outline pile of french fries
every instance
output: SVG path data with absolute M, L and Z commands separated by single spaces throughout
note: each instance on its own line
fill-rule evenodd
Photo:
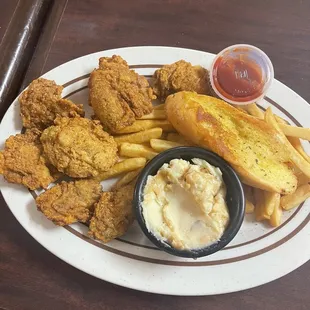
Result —
M 146 164 L 150 160 L 161 152 L 177 146 L 191 145 L 187 141 L 178 134 L 167 119 L 163 104 L 159 105 L 154 107 L 153 112 L 144 116 L 132 125 L 125 128 L 113 136 L 118 146 L 119 150 L 119 154 L 123 160 L 114 165 L 110 170 L 99 175 L 98 179 L 102 181 L 122 174 L 122 176 L 113 187 L 114 190 L 128 184 L 136 178 L 141 170 Z
M 287 195 L 281 195 L 278 193 L 269 192 L 256 188 L 254 188 L 244 185 L 244 189 L 246 200 L 246 213 L 255 213 L 255 217 L 257 221 L 267 220 L 272 226 L 276 227 L 281 224 L 282 212 L 284 210 L 290 210 L 296 207 L 310 197 L 310 157 L 303 149 L 300 139 L 310 140 L 310 129 L 306 128 L 291 126 L 285 120 L 278 116 L 273 114 L 270 107 L 264 113 L 255 103 L 243 106 L 242 107 L 245 112 L 257 118 L 264 120 L 274 128 L 278 132 L 283 144 L 287 149 L 295 169 L 298 182 L 298 187 L 294 193 Z
M 246 200 L 246 213 L 255 213 L 255 217 L 257 221 L 267 220 L 274 227 L 281 225 L 282 210 L 289 210 L 297 206 L 310 197 L 310 157 L 304 150 L 301 144 L 300 139 L 310 140 L 310 129 L 292 126 L 289 125 L 286 121 L 272 113 L 270 107 L 265 113 L 255 104 L 249 104 L 238 108 L 251 115 L 260 119 L 263 119 L 277 130 L 282 138 L 283 143 L 290 153 L 292 161 L 298 170 L 296 174 L 298 179 L 298 187 L 294 194 L 282 196 L 278 193 L 269 192 L 256 188 L 251 187 L 244 184 L 244 189 Z M 191 146 L 193 144 L 177 133 L 166 117 L 164 107 L 164 103 L 154 107 L 154 111 L 150 114 L 144 116 L 132 125 L 125 128 L 113 136 L 119 147 L 119 153 L 123 160 L 119 162 L 108 171 L 99 176 L 100 181 L 123 174 L 122 176 L 112 188 L 117 189 L 133 181 L 138 175 L 147 162 L 161 152 L 179 146 Z

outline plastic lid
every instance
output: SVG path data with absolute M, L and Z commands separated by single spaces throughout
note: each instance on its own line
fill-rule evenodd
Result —
M 268 56 L 261 50 L 254 46 L 242 44 L 238 44 L 229 47 L 220 52 L 213 61 L 210 72 L 210 82 L 213 90 L 217 96 L 226 101 L 233 104 L 247 104 L 255 102 L 263 97 L 272 83 L 274 76 L 274 71 L 273 66 Z

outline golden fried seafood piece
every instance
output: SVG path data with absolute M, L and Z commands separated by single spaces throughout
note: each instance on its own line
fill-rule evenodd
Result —
M 83 178 L 96 176 L 100 173 L 106 171 L 115 164 L 118 158 L 117 153 L 117 145 L 113 138 L 103 130 L 99 121 L 93 121 L 83 118 L 77 117 L 75 118 L 56 118 L 55 125 L 45 129 L 41 136 L 41 140 L 45 154 L 49 161 L 60 171 L 72 177 Z
M 41 132 L 36 129 L 30 129 L 24 134 L 18 134 L 14 136 L 10 136 L 6 141 L 4 150 L 0 154 L 0 172 L 8 182 L 22 184 L 32 190 L 42 187 L 43 188 L 47 188 L 49 184 L 56 179 L 56 175 L 54 175 L 53 170 L 47 162 L 43 155 L 43 151 L 40 139 Z
M 105 243 L 110 241 L 125 234 L 129 227 L 132 223 L 134 218 L 132 208 L 132 204 L 134 185 L 130 184 L 111 192 L 104 192 L 101 197 L 98 203 L 95 204 L 95 209 L 94 214 L 90 222 L 89 231 L 89 235 L 94 238 L 101 240 Z
M 0 151 L 0 174 L 3 174 L 4 172 L 4 156 L 3 151 Z
M 94 205 L 99 199 L 102 193 L 102 188 L 99 182 L 92 180 L 79 180 L 74 182 L 62 182 L 47 190 L 36 198 L 36 203 L 38 208 L 46 217 L 54 222 L 54 224 L 61 226 L 68 225 L 78 221 L 85 223 L 89 221 L 93 213 Z
M 37 128 L 42 130 L 52 125 L 56 116 L 71 117 L 80 116 L 84 116 L 83 106 L 74 104 L 72 101 L 65 99 L 61 99 L 61 95 L 63 87 L 58 85 L 53 81 L 42 78 L 40 78 L 33 81 L 25 91 L 24 91 L 19 98 L 22 121 L 25 128 Z
M 93 108 L 96 116 L 101 122 L 106 130 L 111 132 L 115 132 L 134 123 L 135 119 L 152 112 L 153 108 L 151 100 L 156 98 L 148 82 L 145 77 L 139 75 L 129 68 L 127 62 L 119 56 L 114 55 L 113 57 L 104 57 L 99 59 L 99 69 L 94 70 L 91 74 L 89 81 L 89 103 Z
M 156 70 L 153 77 L 155 78 L 153 89 L 155 94 L 163 103 L 168 95 L 184 90 L 197 92 L 199 94 L 210 94 L 209 81 L 209 75 L 208 70 L 200 66 L 194 66 L 190 63 L 183 60 L 181 60 L 169 65 L 165 65 L 160 69 Z

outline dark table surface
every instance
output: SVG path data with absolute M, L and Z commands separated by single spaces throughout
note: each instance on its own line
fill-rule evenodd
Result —
M 310 102 L 310 0 L 263 0 L 259 1 L 235 0 L 171 0 L 161 1 L 155 0 L 115 1 L 105 0 L 60 0 L 55 2 L 52 15 L 46 17 L 46 22 L 39 40 L 33 48 L 33 58 L 24 77 L 24 84 L 50 69 L 76 57 L 102 50 L 119 47 L 141 45 L 162 45 L 192 48 L 216 53 L 226 46 L 237 43 L 246 43 L 253 44 L 263 49 L 273 61 L 277 78 L 296 91 Z M 13 217 L 2 198 L 0 198 L 0 309 L 155 309 L 253 309 L 309 309 L 310 262 L 285 277 L 260 287 L 241 292 L 224 295 L 200 297 L 177 297 L 148 294 L 116 286 L 92 277 L 77 270 L 54 256 L 32 239 Z M 1 0 L 0 21 L 0 39 L 2 38 L 17 1 Z
M 19 0 L 1 0 L 1 8 L 2 12 L 0 13 L 1 18 L 0 23 L 0 41 L 1 41 L 7 29 L 10 22 L 18 1 Z

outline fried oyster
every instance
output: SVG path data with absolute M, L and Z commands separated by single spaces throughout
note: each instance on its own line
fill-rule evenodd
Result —
M 113 138 L 103 130 L 100 122 L 78 117 L 76 118 L 56 118 L 55 125 L 48 128 L 42 133 L 41 140 L 45 154 L 48 159 L 59 171 L 64 173 L 71 177 L 81 178 L 97 176 L 101 172 L 105 171 L 115 164 L 118 158 L 117 153 L 117 145 Z
M 40 78 L 33 81 L 25 91 L 21 94 L 19 98 L 22 121 L 25 128 L 37 128 L 42 130 L 52 125 L 54 120 L 58 116 L 69 117 L 84 116 L 83 104 L 77 105 L 69 100 L 61 98 L 63 87 L 58 85 L 53 81 L 42 78 Z
M 81 222 L 85 223 L 89 221 L 93 213 L 94 204 L 99 200 L 102 190 L 100 183 L 93 180 L 80 180 L 73 182 L 62 182 L 47 190 L 36 198 L 37 207 L 47 218 L 51 220 L 57 225 L 62 226 L 71 224 L 75 222 Z
M 210 94 L 209 81 L 209 75 L 208 70 L 200 66 L 194 66 L 190 63 L 183 60 L 181 60 L 172 64 L 163 66 L 162 68 L 155 71 L 154 76 L 154 83 L 153 90 L 155 94 L 160 100 L 164 102 L 169 95 L 177 92 L 186 90 L 196 92 L 199 94 Z
M 43 155 L 43 151 L 40 139 L 41 132 L 36 129 L 30 129 L 24 134 L 18 134 L 14 136 L 10 136 L 6 141 L 4 150 L 0 154 L 0 172 L 8 182 L 22 184 L 32 190 L 42 187 L 43 188 L 47 188 L 49 184 L 55 180 L 58 175 L 53 171 L 54 169 L 48 164 L 46 159 Z
M 101 197 L 98 203 L 95 204 L 95 209 L 93 217 L 91 219 L 89 229 L 89 235 L 92 237 L 102 241 L 106 243 L 114 239 L 123 235 L 127 231 L 129 227 L 132 223 L 134 218 L 132 208 L 132 201 L 133 197 L 134 185 L 130 184 L 114 191 L 108 192 L 104 192 Z
M 95 69 L 91 74 L 89 81 L 89 104 L 92 106 L 96 116 L 101 122 L 106 130 L 110 132 L 116 132 L 121 129 L 134 123 L 135 119 L 150 113 L 153 109 L 151 100 L 156 98 L 146 78 L 129 69 L 128 63 L 119 56 L 114 55 L 113 57 L 104 57 L 99 59 L 99 69 Z

